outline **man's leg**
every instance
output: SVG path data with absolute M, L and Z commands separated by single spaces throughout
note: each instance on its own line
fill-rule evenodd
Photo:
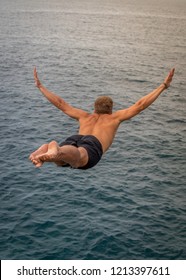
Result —
M 60 165 L 60 161 L 62 164 L 63 166 L 64 162 L 67 163 L 74 168 L 82 167 L 83 166 L 87 164 L 88 160 L 88 156 L 87 152 L 84 148 L 80 147 L 78 148 L 71 145 L 66 145 L 61 147 L 54 141 L 53 141 L 48 144 L 48 151 L 42 154 L 37 155 L 35 158 L 36 162 L 37 160 L 37 165 L 35 166 L 39 167 L 45 162 L 53 162 L 57 164 L 58 165 Z

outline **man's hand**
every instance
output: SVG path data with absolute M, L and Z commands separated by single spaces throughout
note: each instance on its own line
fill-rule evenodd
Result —
M 166 78 L 165 77 L 164 84 L 167 89 L 169 87 L 171 82 L 172 82 L 172 79 L 174 75 L 175 68 L 171 69 L 171 70 Z
M 40 79 L 39 81 L 38 77 L 36 69 L 36 66 L 34 69 L 34 75 L 35 83 L 36 87 L 40 88 L 41 84 Z

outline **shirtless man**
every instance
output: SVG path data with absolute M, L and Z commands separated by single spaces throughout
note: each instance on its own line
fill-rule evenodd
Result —
M 174 69 L 171 70 L 161 85 L 147 95 L 143 97 L 130 107 L 126 109 L 119 110 L 115 112 L 112 112 L 113 102 L 111 98 L 106 96 L 100 97 L 95 101 L 93 113 L 89 113 L 83 110 L 73 107 L 61 98 L 44 87 L 38 78 L 37 72 L 35 67 L 34 72 L 34 77 L 36 85 L 44 96 L 54 105 L 70 117 L 76 119 L 79 123 L 79 131 L 77 135 L 73 135 L 60 144 L 54 141 L 43 145 L 37 150 L 30 155 L 30 159 L 36 167 L 42 166 L 44 162 L 52 162 L 60 166 L 68 166 L 80 169 L 87 169 L 93 167 L 98 163 L 102 156 L 108 149 L 112 143 L 118 128 L 122 122 L 131 118 L 138 114 L 152 104 L 159 96 L 162 92 L 170 86 L 174 73 Z

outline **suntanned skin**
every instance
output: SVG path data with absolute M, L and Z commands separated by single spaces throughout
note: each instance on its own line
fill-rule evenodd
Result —
M 69 104 L 63 99 L 57 95 L 51 92 L 46 88 L 42 84 L 38 78 L 37 72 L 35 67 L 34 71 L 34 75 L 35 83 L 41 92 L 51 103 L 70 117 L 76 119 L 79 123 L 79 135 L 92 135 L 96 137 L 100 142 L 102 146 L 103 152 L 104 154 L 111 145 L 114 139 L 116 133 L 119 126 L 122 122 L 130 119 L 138 114 L 152 104 L 159 96 L 165 89 L 169 87 L 171 82 L 174 75 L 174 68 L 170 71 L 162 84 L 154 90 L 139 100 L 133 105 L 126 109 L 119 110 L 110 114 L 98 114 L 94 111 L 93 113 L 89 113 L 83 110 L 75 108 Z M 62 166 L 66 163 L 70 164 L 72 167 L 76 168 L 81 167 L 87 164 L 88 160 L 88 155 L 86 150 L 82 147 L 77 148 L 73 146 L 68 145 L 61 147 L 54 141 L 53 141 L 48 144 L 43 144 L 40 148 L 30 155 L 30 160 L 37 166 L 35 167 L 39 167 L 45 162 L 53 162 L 58 165 Z

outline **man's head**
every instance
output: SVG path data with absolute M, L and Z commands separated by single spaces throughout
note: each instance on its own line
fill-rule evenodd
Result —
M 94 104 L 95 112 L 95 113 L 100 114 L 112 114 L 113 102 L 111 98 L 107 96 L 102 96 L 97 98 Z

